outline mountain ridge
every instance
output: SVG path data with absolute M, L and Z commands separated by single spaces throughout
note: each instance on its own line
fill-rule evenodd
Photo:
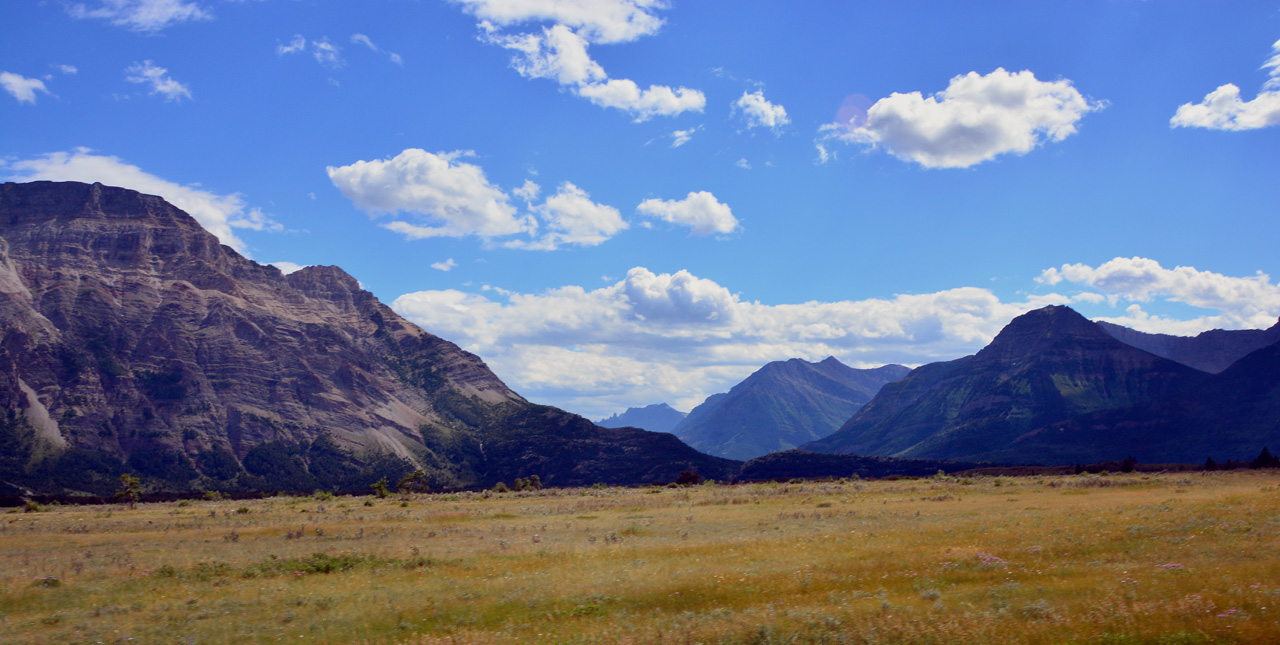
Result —
M 634 407 L 596 422 L 599 426 L 607 428 L 615 428 L 632 427 L 655 432 L 671 433 L 678 424 L 686 417 L 687 413 L 676 410 L 666 403 L 659 403 L 638 408 Z
M 874 396 L 884 383 L 904 376 L 910 370 L 902 366 L 890 365 L 868 370 L 859 370 L 846 366 L 832 356 L 820 362 L 813 363 L 796 358 L 768 363 L 725 393 L 713 395 L 689 413 L 673 432 L 689 445 L 708 453 L 736 459 L 749 459 L 780 450 L 786 450 L 831 432 L 845 419 Z
M 640 483 L 630 477 L 672 480 L 687 468 L 715 478 L 731 478 L 736 463 L 696 453 L 669 436 L 637 431 L 604 431 L 578 416 L 526 401 L 498 379 L 479 358 L 403 319 L 340 268 L 315 266 L 289 274 L 244 258 L 163 199 L 119 188 L 73 182 L 0 183 L 0 386 L 0 443 L 12 452 L 0 462 L 0 476 L 28 487 L 47 485 L 91 492 L 108 488 L 122 471 L 138 472 L 158 491 L 206 487 L 249 489 L 369 485 L 368 477 L 422 467 L 434 486 L 475 486 L 537 474 L 547 484 Z
M 1219 375 L 1210 374 L 1124 343 L 1111 332 L 1064 306 L 1051 306 L 1025 313 L 1009 323 L 988 346 L 971 356 L 918 368 L 905 379 L 890 384 L 832 435 L 802 447 L 807 450 L 832 453 L 1031 464 L 1090 463 L 1132 455 L 1149 462 L 1202 461 L 1210 448 L 1255 454 L 1264 445 L 1280 437 L 1280 387 L 1268 370 L 1280 372 L 1280 345 L 1270 345 L 1237 360 Z M 1242 423 L 1246 429 L 1231 431 L 1232 423 Z M 1212 430 L 1233 440 L 1220 442 Z

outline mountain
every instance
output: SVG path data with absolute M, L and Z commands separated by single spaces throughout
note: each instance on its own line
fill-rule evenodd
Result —
M 600 421 L 596 424 L 605 428 L 616 428 L 633 427 L 655 432 L 670 433 L 688 414 L 674 409 L 665 403 L 651 405 L 641 408 L 630 408 L 620 414 L 616 414 L 606 419 Z
M 498 380 L 482 360 L 404 320 L 337 267 L 311 267 L 289 274 L 244 258 L 209 234 L 193 218 L 157 197 L 97 184 L 37 182 L 0 186 L 0 480 L 25 489 L 99 492 L 112 489 L 120 473 L 137 472 L 154 490 L 364 488 L 377 478 L 421 467 L 434 487 L 482 485 L 536 474 L 550 486 L 671 480 L 684 469 L 720 479 L 731 478 L 738 464 L 697 453 L 670 436 L 631 429 L 605 430 L 566 412 L 529 403 Z
M 1192 337 L 1145 333 L 1099 320 L 1096 324 L 1113 337 L 1129 345 L 1202 371 L 1216 374 L 1221 372 L 1241 358 L 1257 350 L 1280 341 L 1280 321 L 1266 330 L 1209 330 Z
M 1209 457 L 1221 462 L 1228 459 L 1247 460 L 1257 455 L 1262 448 L 1280 446 L 1280 345 L 1279 341 L 1248 354 L 1221 372 L 1204 379 L 1195 379 L 1162 399 L 1126 408 L 1100 411 L 1079 417 L 1066 419 L 1020 438 L 1017 443 L 1020 450 L 1032 452 L 1050 450 L 1069 456 L 1071 452 L 1062 450 L 1064 442 L 1088 454 L 1134 455 L 1141 461 L 1149 463 L 1167 462 L 1202 463 Z
M 1083 445 L 1067 433 L 1029 443 L 1024 438 L 1055 424 L 1089 415 L 1127 410 L 1171 400 L 1210 381 L 1210 375 L 1121 342 L 1068 307 L 1050 306 L 1021 315 L 1009 323 L 989 345 L 974 355 L 952 361 L 922 366 L 900 381 L 886 385 L 876 397 L 832 435 L 803 447 L 807 450 L 832 453 L 1015 463 L 1065 463 L 1102 461 L 1115 456 L 1109 450 L 1139 451 L 1142 443 L 1118 437 L 1105 449 Z
M 900 364 L 865 370 L 851 368 L 830 357 L 816 364 L 799 359 L 769 363 L 725 393 L 711 396 L 688 415 L 673 432 L 690 446 L 707 453 L 734 459 L 746 460 L 772 452 L 789 449 L 829 434 L 874 396 L 884 384 L 901 378 L 911 371 Z

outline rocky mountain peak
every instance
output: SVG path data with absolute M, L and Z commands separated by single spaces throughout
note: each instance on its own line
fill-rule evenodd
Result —
M 1075 346 L 1082 342 L 1095 343 L 1116 343 L 1110 336 L 1094 323 L 1067 306 L 1051 305 L 1016 316 L 995 338 L 991 343 L 975 355 L 980 360 L 1022 360 L 1037 356 L 1055 347 Z

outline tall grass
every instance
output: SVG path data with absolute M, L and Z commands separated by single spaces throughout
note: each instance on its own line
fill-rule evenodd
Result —
M 0 635 L 4 642 L 259 642 L 293 641 L 437 643 L 560 642 L 597 643 L 690 642 L 717 643 L 1163 643 L 1280 642 L 1280 473 L 1236 471 L 1231 473 L 907 480 L 622 489 L 618 488 L 414 496 L 409 499 L 305 498 L 141 504 L 137 508 L 64 506 L 0 515 Z

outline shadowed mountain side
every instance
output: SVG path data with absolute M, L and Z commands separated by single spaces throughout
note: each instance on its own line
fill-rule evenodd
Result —
M 38 182 L 0 185 L 0 479 L 30 489 L 99 492 L 113 490 L 120 473 L 139 473 L 150 490 L 248 490 L 367 486 L 382 475 L 393 479 L 408 470 L 422 467 L 431 486 L 469 486 L 537 473 L 547 483 L 639 482 L 672 478 L 691 465 L 720 475 L 723 464 L 661 435 L 601 430 L 576 415 L 528 403 L 499 380 L 478 357 L 407 322 L 337 267 L 309 267 L 288 275 L 242 257 L 162 198 L 98 184 Z
M 1066 420 L 1101 411 L 1124 409 L 1160 400 L 1204 382 L 1208 375 L 1122 343 L 1068 307 L 1051 306 L 1016 317 L 988 346 L 973 356 L 922 366 L 900 381 L 886 385 L 879 395 L 835 433 L 804 448 L 824 452 L 918 458 L 1017 463 L 1067 463 L 1077 460 L 1092 462 L 1116 457 L 1112 454 L 1083 455 L 1069 445 L 1020 446 L 1019 439 L 1028 433 Z
M 903 366 L 891 365 L 865 370 L 850 368 L 832 357 L 816 364 L 799 359 L 769 363 L 724 394 L 713 395 L 692 411 L 673 432 L 697 450 L 734 459 L 748 459 L 772 452 L 788 449 L 829 434 L 876 394 L 884 384 L 904 377 L 910 370 Z
M 1097 454 L 1125 454 L 1147 463 L 1164 462 L 1203 463 L 1210 457 L 1222 463 L 1228 459 L 1249 460 L 1263 448 L 1280 446 L 1280 346 L 1279 342 L 1253 352 L 1235 362 L 1224 371 L 1206 380 L 1199 380 L 1163 399 L 1123 409 L 1102 411 L 1059 422 L 1021 437 L 1009 448 L 1014 451 L 1054 451 L 1067 461 Z
M 1280 341 L 1280 321 L 1266 330 L 1209 330 L 1192 337 L 1145 333 L 1103 321 L 1095 323 L 1109 334 L 1126 344 L 1205 372 L 1219 373 L 1241 358 L 1257 350 Z
M 616 414 L 606 419 L 596 422 L 599 426 L 607 428 L 619 428 L 628 427 L 639 428 L 654 432 L 672 432 L 686 416 L 686 413 L 674 409 L 665 403 L 651 405 L 641 408 L 631 408 L 620 414 Z
M 792 478 L 837 478 L 854 476 L 878 478 L 892 476 L 927 476 L 935 474 L 941 470 L 949 473 L 991 465 L 949 461 L 888 458 L 884 457 L 818 453 L 801 450 L 788 450 L 755 458 L 745 463 L 739 475 L 739 480 L 744 481 Z

